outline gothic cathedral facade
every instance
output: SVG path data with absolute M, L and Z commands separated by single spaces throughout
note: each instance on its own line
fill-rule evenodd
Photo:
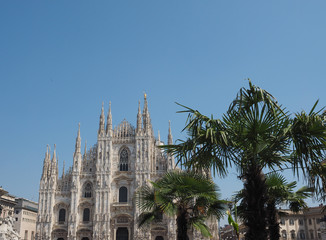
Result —
M 80 126 L 77 135 L 72 167 L 67 171 L 63 171 L 62 176 L 58 177 L 58 167 L 55 148 L 52 158 L 48 149 L 45 156 L 39 192 L 39 207 L 36 231 L 36 240 L 141 240 L 145 239 L 152 240 L 171 240 L 176 238 L 175 220 L 164 216 L 162 221 L 152 224 L 148 229 L 139 229 L 137 225 L 138 211 L 133 200 L 134 192 L 142 185 L 148 183 L 148 180 L 155 180 L 161 176 L 168 170 L 173 169 L 175 165 L 173 157 L 166 154 L 156 146 L 163 144 L 160 140 L 154 137 L 147 101 L 145 94 L 143 112 L 138 104 L 137 125 L 135 129 L 126 119 L 113 129 L 112 125 L 111 104 L 108 111 L 106 124 L 103 105 L 100 120 L 97 142 L 92 148 L 82 154 L 81 147 Z M 169 125 L 168 144 L 172 144 L 171 129 Z

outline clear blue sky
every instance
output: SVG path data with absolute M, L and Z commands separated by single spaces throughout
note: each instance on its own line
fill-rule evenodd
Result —
M 88 145 L 95 144 L 102 100 L 107 111 L 109 99 L 111 101 L 114 126 L 125 118 L 135 126 L 138 100 L 142 100 L 144 90 L 148 95 L 150 112 L 155 133 L 160 129 L 162 139 L 166 140 L 169 119 L 172 123 L 174 139 L 183 138 L 181 132 L 187 116 L 175 112 L 180 110 L 175 101 L 197 109 L 206 114 L 214 114 L 217 118 L 224 112 L 240 88 L 247 85 L 246 78 L 251 78 L 254 83 L 269 91 L 291 112 L 309 110 L 316 100 L 320 98 L 320 106 L 326 105 L 325 91 L 326 81 L 326 1 L 275 0 L 271 1 L 230 1 L 210 0 L 200 1 L 106 0 L 30 1 L 0 1 L 0 79 L 1 83 L 0 106 L 1 111 L 0 126 L 0 185 L 13 194 L 37 201 L 43 160 L 47 144 L 57 144 L 57 153 L 61 172 L 63 159 L 69 167 L 72 162 L 76 133 L 80 121 L 82 141 L 87 139 Z M 231 173 L 231 178 L 217 181 L 225 198 L 230 196 L 233 191 L 241 188 L 242 183 L 235 178 L 235 173 Z

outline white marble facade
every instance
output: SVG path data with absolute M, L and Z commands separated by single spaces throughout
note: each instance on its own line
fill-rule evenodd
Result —
M 97 143 L 86 152 L 86 145 L 84 154 L 81 153 L 81 140 L 80 127 L 77 135 L 72 167 L 67 171 L 63 171 L 62 177 L 58 177 L 58 167 L 55 148 L 51 159 L 49 150 L 47 150 L 45 157 L 39 192 L 39 206 L 36 233 L 36 239 L 49 240 L 89 240 L 94 239 L 109 240 L 129 240 L 133 239 L 166 240 L 175 239 L 175 220 L 165 216 L 161 222 L 152 225 L 146 229 L 137 228 L 138 211 L 133 200 L 135 190 L 150 180 L 155 180 L 168 170 L 174 168 L 174 159 L 156 146 L 163 144 L 160 140 L 154 137 L 151 121 L 148 109 L 146 94 L 142 113 L 139 103 L 137 118 L 137 125 L 135 129 L 126 119 L 113 129 L 112 124 L 111 105 L 105 120 L 103 105 L 100 120 Z M 169 127 L 168 144 L 172 144 L 171 130 Z

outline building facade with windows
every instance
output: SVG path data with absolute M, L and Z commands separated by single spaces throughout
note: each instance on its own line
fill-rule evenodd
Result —
M 311 207 L 306 210 L 296 213 L 294 213 L 288 210 L 281 210 L 284 214 L 280 214 L 280 228 L 281 240 L 298 240 L 305 239 L 314 240 L 318 240 L 322 239 L 322 232 L 323 228 L 321 225 L 321 221 L 324 217 L 324 213 L 322 212 L 323 206 L 321 205 L 318 207 Z
M 16 198 L 16 204 L 14 208 L 14 219 L 15 217 L 14 227 L 17 231 L 20 236 L 21 240 L 35 240 L 36 224 L 38 207 L 38 203 L 22 198 Z
M 168 170 L 174 168 L 175 164 L 173 157 L 164 153 L 158 146 L 163 144 L 159 138 L 154 137 L 147 101 L 145 94 L 143 112 L 139 102 L 136 128 L 124 119 L 117 127 L 113 128 L 112 124 L 111 103 L 108 112 L 107 117 L 105 117 L 103 106 L 101 111 L 97 143 L 87 151 L 81 154 L 81 135 L 79 126 L 77 135 L 72 167 L 67 171 L 63 171 L 62 176 L 58 177 L 58 167 L 55 148 L 51 159 L 49 150 L 46 151 L 39 192 L 39 205 L 36 235 L 36 239 L 46 240 L 50 239 L 57 240 L 133 240 L 141 239 L 156 240 L 171 240 L 176 238 L 175 220 L 164 216 L 162 220 L 145 229 L 138 229 L 137 224 L 139 213 L 133 200 L 134 193 L 141 185 L 148 184 L 148 181 L 154 181 L 160 177 Z M 169 125 L 168 144 L 173 144 L 171 129 Z
M 14 210 L 14 206 L 16 205 L 15 197 L 9 194 L 8 193 L 8 192 L 1 187 L 0 188 L 0 219 L 3 219 L 9 217 L 13 217 Z

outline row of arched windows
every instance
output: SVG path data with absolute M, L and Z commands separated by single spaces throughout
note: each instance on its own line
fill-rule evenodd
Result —
M 128 240 L 129 238 L 129 233 L 128 228 L 124 227 L 119 227 L 117 230 L 116 235 L 116 239 L 119 240 Z M 163 240 L 165 239 L 161 236 L 158 236 L 154 239 L 157 240 Z M 87 237 L 83 237 L 82 240 L 89 240 L 89 238 Z M 56 240 L 64 240 L 63 238 L 59 238 Z
M 128 228 L 124 227 L 119 227 L 116 232 L 116 240 L 127 240 L 129 239 L 129 235 Z M 158 236 L 154 239 L 157 240 L 164 240 L 164 239 L 162 236 Z
M 62 209 L 59 210 L 58 220 L 59 224 L 64 224 L 66 220 L 66 210 L 62 208 Z M 89 222 L 90 220 L 90 209 L 88 208 L 84 208 L 83 211 L 83 222 Z
M 124 203 L 124 202 L 128 202 L 128 188 L 123 186 L 119 188 L 119 202 Z M 83 196 L 86 198 L 90 198 L 92 195 L 92 187 L 90 183 L 87 183 L 84 188 L 84 191 Z M 65 222 L 66 216 L 66 210 L 63 208 L 62 207 L 59 211 L 58 220 L 59 224 L 63 224 Z M 90 210 L 89 208 L 85 208 L 83 211 L 83 222 L 87 222 L 90 221 Z
M 296 233 L 295 230 L 290 231 L 289 234 L 289 238 L 288 238 L 288 234 L 286 230 L 282 230 L 281 235 L 281 239 L 302 239 L 306 239 L 306 234 L 304 230 L 301 230 Z M 320 230 L 317 231 L 317 235 L 315 235 L 313 230 L 310 230 L 308 239 L 321 239 L 321 235 Z M 307 233 L 308 235 L 308 232 Z
M 119 188 L 119 202 L 124 203 L 124 202 L 128 202 L 128 189 L 125 187 L 123 186 Z M 62 208 L 59 210 L 58 219 L 59 224 L 63 224 L 65 222 L 66 216 L 66 210 L 63 208 Z M 83 213 L 83 222 L 86 222 L 90 221 L 90 209 L 88 208 L 84 208 Z M 88 196 L 91 196 L 91 193 L 89 193 L 90 195 Z
M 128 230 L 127 228 L 118 228 L 117 231 L 117 240 L 124 240 L 124 239 L 128 240 L 129 235 Z M 158 236 L 154 239 L 157 240 L 163 240 L 165 239 L 161 236 Z M 81 239 L 83 240 L 89 240 L 89 238 L 88 237 L 84 237 L 84 238 Z M 56 240 L 64 240 L 63 238 L 59 238 Z

